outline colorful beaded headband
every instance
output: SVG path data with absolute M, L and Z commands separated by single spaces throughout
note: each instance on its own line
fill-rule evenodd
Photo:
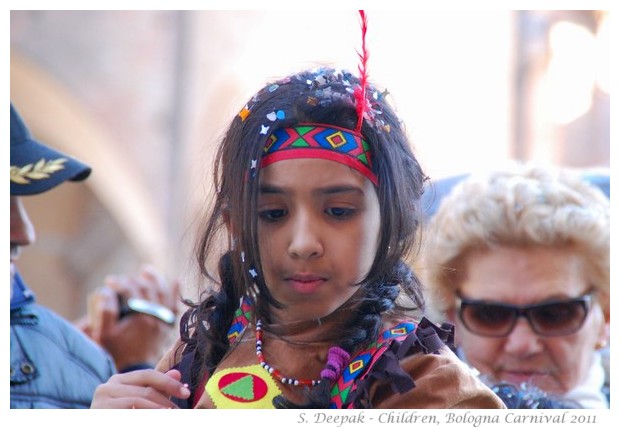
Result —
M 261 162 L 261 168 L 278 161 L 290 159 L 305 158 L 319 158 L 335 161 L 353 168 L 371 180 L 373 184 L 378 185 L 377 177 L 371 170 L 372 164 L 370 147 L 360 134 L 354 131 L 329 125 L 319 124 L 301 124 L 295 127 L 277 129 L 268 137 Z

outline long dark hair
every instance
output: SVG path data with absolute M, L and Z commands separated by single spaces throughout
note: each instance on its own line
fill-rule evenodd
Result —
M 196 250 L 201 273 L 214 287 L 197 303 L 187 302 L 191 307 L 183 319 L 182 338 L 195 346 L 197 363 L 201 377 L 205 370 L 212 373 L 230 346 L 227 334 L 240 300 L 245 294 L 252 297 L 253 313 L 266 322 L 270 321 L 269 307 L 282 307 L 271 295 L 262 275 L 257 229 L 257 206 L 261 157 L 268 135 L 278 128 L 286 128 L 302 123 L 321 123 L 354 130 L 357 122 L 353 90 L 359 83 L 358 78 L 349 73 L 327 68 L 319 68 L 298 73 L 267 85 L 254 96 L 231 123 L 218 149 L 214 171 L 214 201 Z M 361 131 L 372 150 L 372 171 L 378 178 L 377 192 L 380 206 L 381 228 L 378 250 L 369 272 L 361 282 L 361 292 L 353 295 L 355 315 L 337 340 L 338 345 L 350 353 L 377 339 L 384 313 L 405 314 L 410 311 L 422 309 L 424 305 L 419 280 L 405 262 L 414 248 L 419 219 L 418 204 L 426 177 L 414 155 L 402 124 L 386 100 L 387 94 L 369 85 L 366 93 L 371 105 Z M 329 404 L 327 382 L 321 382 L 304 407 L 323 407 Z M 275 402 L 277 407 L 291 407 L 295 405 L 280 397 Z M 285 113 L 276 122 L 266 118 L 277 110 Z M 209 267 L 214 255 L 218 255 L 217 274 Z M 226 244 L 227 231 L 231 232 L 235 239 Z M 264 126 L 270 127 L 265 135 Z

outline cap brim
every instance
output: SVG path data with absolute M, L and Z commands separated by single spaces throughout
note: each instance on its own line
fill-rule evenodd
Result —
M 91 168 L 87 165 L 54 149 L 40 143 L 32 139 L 27 138 L 16 142 L 11 142 L 10 160 L 11 164 L 11 195 L 32 195 L 41 193 L 49 190 L 68 180 L 73 181 L 80 181 L 85 179 L 91 174 Z

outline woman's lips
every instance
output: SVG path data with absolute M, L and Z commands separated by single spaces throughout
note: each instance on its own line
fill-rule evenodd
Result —
M 513 370 L 509 371 L 503 371 L 503 380 L 519 385 L 517 384 L 532 382 L 534 378 L 542 376 L 543 374 L 537 371 L 519 370 Z

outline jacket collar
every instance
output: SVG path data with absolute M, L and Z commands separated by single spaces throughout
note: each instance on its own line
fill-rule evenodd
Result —
M 12 312 L 34 302 L 35 300 L 35 296 L 33 292 L 27 287 L 20 275 L 20 274 L 16 272 L 12 280 L 11 286 L 12 290 L 10 304 L 10 311 Z

